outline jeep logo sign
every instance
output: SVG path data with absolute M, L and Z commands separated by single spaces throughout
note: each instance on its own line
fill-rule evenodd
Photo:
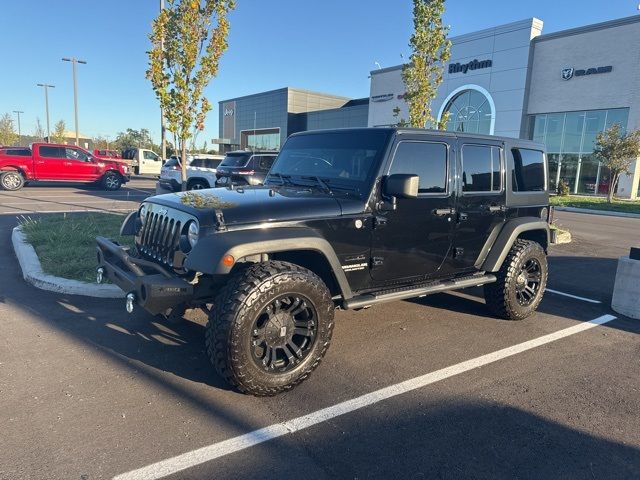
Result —
M 228 108 L 224 110 L 224 116 L 233 116 L 234 114 L 234 110 Z
M 603 66 L 601 67 L 595 67 L 584 69 L 575 69 L 572 67 L 563 68 L 561 72 L 562 78 L 564 80 L 569 80 L 574 77 L 579 77 L 596 74 L 608 73 L 612 72 L 613 66 Z
M 492 67 L 492 60 L 489 59 L 480 61 L 476 59 L 466 64 L 454 63 L 456 64 L 449 64 L 448 71 L 449 74 L 458 73 L 468 74 L 466 73 L 470 70 L 484 69 Z

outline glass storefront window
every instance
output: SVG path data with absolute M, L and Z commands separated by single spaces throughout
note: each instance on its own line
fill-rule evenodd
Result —
M 599 164 L 592 156 L 597 134 L 617 122 L 626 130 L 629 112 L 628 108 L 573 112 L 553 113 L 533 115 L 529 123 L 530 127 L 530 138 L 546 145 L 549 168 L 549 188 L 551 192 L 556 191 L 558 181 L 563 180 L 569 184 L 571 192 L 592 195 L 602 195 L 607 193 L 609 188 L 609 174 L 608 169 Z
M 469 89 L 458 93 L 447 105 L 444 111 L 449 113 L 449 119 L 447 123 L 447 130 L 459 132 L 473 133 L 490 134 L 491 120 L 493 113 L 488 99 L 480 92 L 476 90 Z

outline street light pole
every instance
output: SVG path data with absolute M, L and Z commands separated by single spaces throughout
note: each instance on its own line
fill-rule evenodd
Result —
M 166 126 L 164 114 L 162 106 L 160 107 L 161 123 L 161 157 L 164 162 L 166 159 Z M 162 37 L 160 43 L 160 47 L 162 52 L 164 52 L 164 37 Z M 162 13 L 164 6 L 164 0 L 159 0 L 160 4 L 160 12 Z M 164 56 L 162 60 L 164 63 Z
M 75 123 L 75 142 L 76 146 L 79 146 L 79 135 L 78 112 L 77 87 L 77 71 L 76 73 L 78 63 L 82 64 L 86 64 L 87 62 L 83 60 L 76 59 L 75 56 L 71 58 L 63 58 L 62 61 L 67 61 L 72 63 L 73 78 L 74 96 Z
M 46 84 L 42 84 L 38 83 L 37 86 L 44 87 L 45 97 L 46 118 L 47 130 L 47 141 L 49 142 L 51 141 L 50 136 L 50 120 L 49 115 L 48 94 L 48 88 L 55 88 L 55 86 L 54 85 Z
M 19 134 L 18 144 L 22 143 L 21 142 L 21 129 L 20 114 L 25 113 L 22 111 L 14 111 L 12 112 L 17 114 L 18 126 L 18 136 Z

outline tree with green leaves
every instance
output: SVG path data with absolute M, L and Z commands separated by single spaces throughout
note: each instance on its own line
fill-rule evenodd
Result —
M 173 133 L 181 157 L 183 188 L 186 188 L 186 168 L 187 142 L 193 135 L 193 130 L 202 131 L 207 113 L 211 110 L 211 104 L 204 95 L 204 89 L 217 74 L 219 62 L 228 45 L 227 40 L 229 29 L 228 13 L 235 8 L 235 0 L 168 0 L 167 5 L 153 22 L 152 32 L 149 36 L 152 46 L 149 52 L 149 67 L 145 75 L 150 81 L 162 108 L 167 122 L 167 129 Z
M 15 130 L 14 121 L 12 117 L 9 113 L 5 113 L 0 119 L 0 145 L 9 146 L 14 144 L 18 139 L 18 135 Z
M 430 127 L 445 130 L 448 119 L 448 113 L 444 113 L 439 121 L 434 116 L 430 105 L 437 95 L 437 91 L 443 80 L 444 72 L 444 66 L 450 57 L 451 42 L 447 39 L 449 27 L 444 25 L 442 19 L 445 9 L 445 0 L 413 0 L 413 15 L 414 31 L 410 39 L 409 45 L 412 51 L 408 63 L 403 66 L 402 75 L 406 90 L 404 97 L 409 107 L 409 123 L 412 127 L 421 128 Z
M 39 118 L 40 117 L 37 117 L 33 135 L 37 140 L 38 141 L 43 141 L 45 138 L 46 134 Z
M 53 143 L 58 143 L 60 144 L 65 143 L 66 138 L 65 135 L 66 129 L 66 125 L 65 121 L 61 119 L 54 125 L 54 129 L 52 133 L 50 141 Z
M 118 133 L 112 145 L 115 149 L 123 150 L 131 148 L 141 148 L 155 150 L 156 146 L 153 142 L 149 130 L 144 128 L 138 130 L 127 128 L 126 131 Z
M 621 174 L 631 174 L 631 166 L 637 160 L 640 155 L 640 130 L 629 132 L 625 132 L 620 124 L 617 123 L 597 135 L 593 154 L 610 172 L 610 181 L 607 199 L 610 204 L 613 200 L 615 193 Z

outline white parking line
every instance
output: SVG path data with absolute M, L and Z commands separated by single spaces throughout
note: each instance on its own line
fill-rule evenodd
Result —
M 563 296 L 591 303 L 597 304 L 601 304 L 602 302 L 600 301 L 574 295 L 547 288 L 546 287 L 545 291 L 548 292 Z
M 605 315 L 598 318 L 546 335 L 432 372 L 317 411 L 288 421 L 276 424 L 167 459 L 133 471 L 116 476 L 113 480 L 144 480 L 159 479 L 207 462 L 304 429 L 391 398 L 506 358 L 610 322 L 617 318 L 611 315 Z

